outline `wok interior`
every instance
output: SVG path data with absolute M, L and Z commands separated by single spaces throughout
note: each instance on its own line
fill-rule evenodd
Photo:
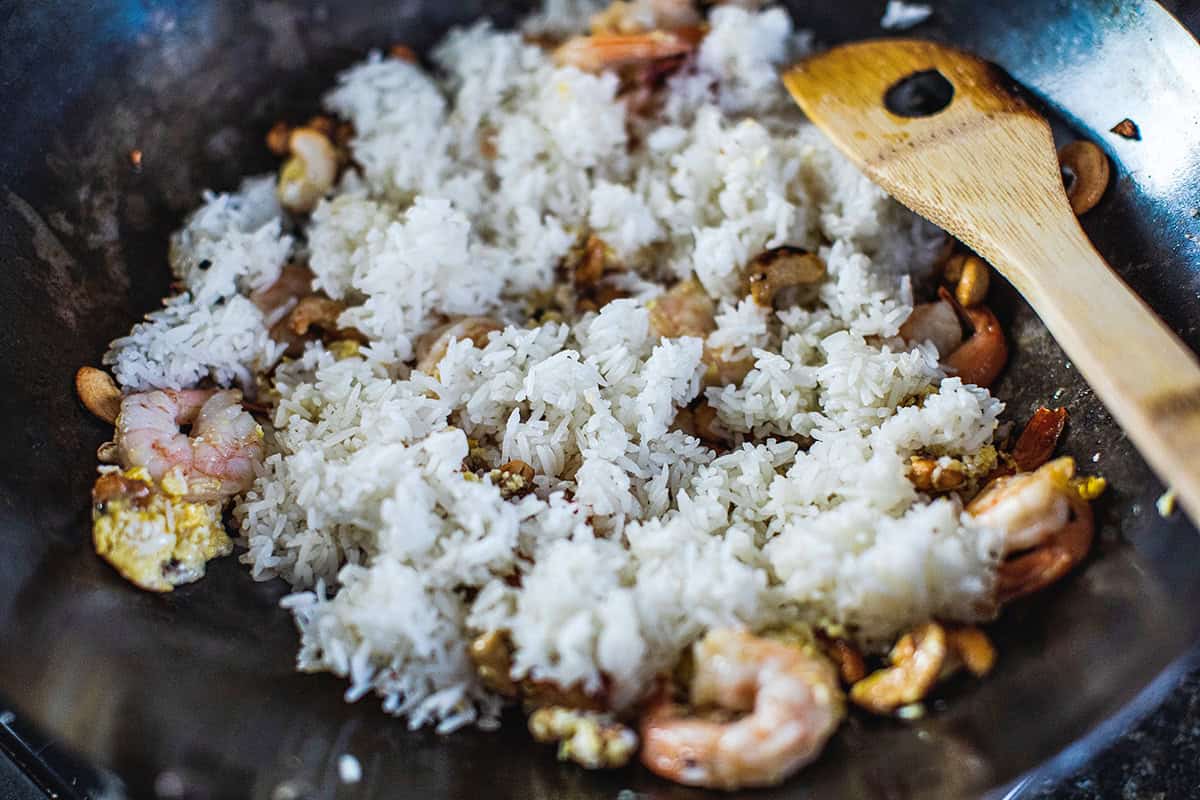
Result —
M 126 584 L 90 551 L 88 498 L 96 447 L 110 433 L 76 403 L 70 377 L 167 292 L 166 239 L 205 187 L 230 188 L 240 175 L 272 168 L 261 137 L 276 118 L 304 119 L 335 72 L 373 48 L 405 41 L 420 53 L 451 26 L 481 16 L 484 3 L 354 2 L 330 6 L 298 2 L 186 3 L 71 2 L 20 10 L 12 23 L 23 35 L 0 63 L 13 91 L 8 135 L 0 136 L 0 262 L 9 277 L 0 288 L 5 393 L 0 402 L 10 444 L 0 500 L 0 695 L 71 747 L 124 776 L 134 794 L 148 793 L 160 771 L 169 767 L 202 795 L 272 795 L 283 782 L 313 793 L 336 784 L 336 756 L 352 751 L 363 763 L 367 793 L 400 797 L 467 796 L 487 786 L 503 797 L 610 797 L 627 787 L 654 797 L 688 796 L 637 769 L 598 775 L 555 763 L 550 750 L 531 743 L 516 718 L 500 733 L 411 734 L 368 699 L 344 706 L 338 679 L 293 673 L 296 632 L 278 604 L 282 583 L 255 584 L 232 557 L 215 563 L 204 581 L 166 596 L 147 595 Z M 995 393 L 1009 402 L 1008 418 L 1023 421 L 1038 404 L 1066 405 L 1072 413 L 1065 451 L 1089 463 L 1094 453 L 1112 488 L 1099 505 L 1102 537 L 1085 570 L 1038 598 L 1012 607 L 993 629 L 1002 658 L 988 681 L 949 683 L 927 718 L 907 724 L 852 716 L 818 763 L 781 788 L 757 796 L 959 797 L 1002 784 L 1050 758 L 1129 702 L 1196 639 L 1200 541 L 1181 517 L 1165 522 L 1152 511 L 1159 485 L 1024 303 L 1006 286 L 1000 313 L 1015 346 L 1013 362 Z M 1089 232 L 1115 266 L 1154 248 L 1153 223 L 1135 213 L 1139 197 L 1116 191 L 1089 222 Z M 878 2 L 790 3 L 798 21 L 828 42 L 877 33 Z M 969 33 L 971 0 L 940 5 L 938 36 L 957 43 Z M 486 4 L 486 13 L 502 25 L 518 16 L 518 4 Z M 144 153 L 140 171 L 128 159 L 135 147 Z M 1161 271 L 1181 256 L 1161 253 Z

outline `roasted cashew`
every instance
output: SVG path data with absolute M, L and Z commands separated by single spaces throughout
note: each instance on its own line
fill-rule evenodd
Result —
M 921 456 L 911 456 L 907 475 L 917 489 L 924 492 L 934 491 L 941 492 L 953 491 L 963 486 L 967 478 L 964 464 L 956 459 L 947 459 L 944 464 L 941 459 Z
M 982 677 L 991 671 L 997 658 L 996 649 L 984 632 L 976 626 L 952 626 L 946 629 L 947 644 L 953 656 L 975 677 Z
M 962 262 L 961 274 L 955 285 L 955 297 L 964 308 L 972 308 L 983 303 L 987 295 L 990 285 L 990 270 L 986 262 L 974 254 L 968 254 Z
M 716 328 L 715 317 L 715 304 L 697 280 L 690 279 L 681 282 L 648 303 L 650 326 L 655 333 L 666 338 L 690 337 L 705 338 Z
M 337 178 L 338 160 L 336 149 L 327 135 L 313 127 L 300 127 L 291 131 L 288 140 L 288 148 L 291 155 L 280 170 L 277 192 L 281 204 L 290 211 L 301 213 L 309 212 L 332 187 Z
M 82 403 L 93 415 L 110 424 L 114 424 L 120 411 L 122 395 L 113 378 L 105 371 L 88 366 L 79 368 L 75 376 L 75 388 Z
M 924 698 L 937 681 L 946 659 L 948 650 L 946 630 L 937 622 L 927 622 L 900 638 L 889 655 L 892 666 L 877 671 L 851 686 L 850 699 L 862 708 L 878 714 L 889 714 L 902 706 L 917 702 Z
M 1108 159 L 1100 147 L 1091 141 L 1079 140 L 1064 145 L 1059 151 L 1058 155 L 1061 167 L 1070 178 L 1067 189 L 1068 199 L 1073 210 L 1077 216 L 1085 214 L 1096 206 L 1104 194 L 1109 183 L 1111 171 Z

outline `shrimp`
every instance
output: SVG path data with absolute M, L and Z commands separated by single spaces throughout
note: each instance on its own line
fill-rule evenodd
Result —
M 915 306 L 910 316 L 900 328 L 899 334 L 911 347 L 926 341 L 933 343 L 941 357 L 948 356 L 962 344 L 963 334 L 960 322 L 952 304 L 940 300 Z
M 481 349 L 487 346 L 491 333 L 503 330 L 504 326 L 491 318 L 475 316 L 462 318 L 442 325 L 421 337 L 415 345 L 417 362 L 415 369 L 440 379 L 437 368 L 447 353 L 451 342 L 457 340 L 470 340 L 474 346 Z
M 998 569 L 997 598 L 1003 604 L 1036 591 L 1060 579 L 1088 554 L 1094 537 L 1094 519 L 1090 507 L 1070 484 L 1075 472 L 1074 459 L 1063 457 L 1043 465 L 1036 471 L 998 478 L 967 506 L 966 510 L 977 522 L 1001 531 L 1003 535 L 1002 552 L 1006 559 Z
M 263 457 L 262 431 L 251 415 L 240 407 L 241 393 L 236 390 L 192 390 L 159 390 L 130 395 L 124 398 L 116 424 L 115 442 L 120 463 L 123 468 L 144 467 L 155 481 L 180 481 L 186 486 L 176 494 L 189 501 L 220 501 L 248 488 Z M 191 435 L 183 433 L 179 426 L 192 424 Z
M 682 784 L 727 790 L 777 784 L 816 758 L 844 715 L 844 702 L 835 668 L 827 659 L 792 645 L 757 637 L 741 630 L 712 630 L 694 648 L 696 669 L 691 688 L 691 701 L 698 705 L 712 704 L 728 710 L 750 712 L 736 721 L 723 722 L 687 715 L 685 709 L 660 697 L 640 721 L 642 763 L 654 773 Z
M 263 314 L 268 328 L 286 317 L 302 298 L 312 294 L 312 284 L 315 276 L 308 268 L 289 263 L 283 267 L 277 280 L 273 283 L 252 293 L 249 298 Z
M 554 60 L 561 66 L 573 66 L 585 72 L 598 72 L 619 67 L 689 54 L 696 48 L 703 35 L 699 29 L 682 29 L 670 31 L 656 30 L 643 33 L 629 34 L 607 34 L 573 37 L 553 51 Z
M 943 364 L 958 375 L 964 383 L 974 384 L 986 388 L 992 384 L 1008 361 L 1008 350 L 1003 331 L 995 315 L 985 305 L 962 310 L 974 333 L 943 360 Z
M 944 367 L 967 383 L 987 388 L 998 376 L 1008 361 L 1008 350 L 1003 331 L 995 315 L 984 305 L 964 309 L 943 286 L 939 291 L 939 301 L 916 306 L 909 318 L 900 329 L 900 334 L 910 345 L 929 340 L 937 347 Z M 961 326 L 964 322 L 972 332 L 964 341 Z
M 671 29 L 696 26 L 703 20 L 692 0 L 616 0 L 606 8 L 590 17 L 590 29 L 592 34 L 628 34 L 639 33 L 650 28 L 660 28 Z

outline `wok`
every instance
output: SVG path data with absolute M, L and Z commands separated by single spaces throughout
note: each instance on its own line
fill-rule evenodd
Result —
M 407 730 L 369 700 L 343 705 L 339 680 L 293 672 L 296 633 L 277 601 L 286 589 L 278 582 L 255 584 L 231 557 L 214 563 L 206 580 L 160 597 L 126 584 L 90 551 L 88 495 L 96 447 L 110 433 L 74 400 L 72 374 L 167 293 L 166 238 L 205 187 L 230 188 L 242 174 L 273 168 L 262 135 L 277 118 L 304 119 L 335 72 L 374 48 L 404 41 L 421 52 L 451 26 L 486 14 L 507 25 L 521 10 L 513 3 L 346 0 L 327 4 L 293 1 L 62 0 L 0 6 L 0 352 L 0 412 L 6 444 L 0 475 L 0 688 L 24 736 L 38 730 L 58 741 L 56 761 L 17 753 L 45 784 L 68 796 L 103 778 L 54 783 L 84 762 L 112 771 L 132 796 L 195 797 L 618 797 L 695 797 L 697 793 L 662 783 L 638 767 L 597 775 L 556 763 L 551 750 L 531 743 L 515 721 L 500 733 L 465 732 L 448 738 Z M 816 765 L 765 797 L 953 798 L 1005 791 L 1024 776 L 1052 777 L 1083 762 L 1174 685 L 1200 632 L 1200 540 L 1181 516 L 1163 520 L 1153 511 L 1161 486 L 1015 292 L 1002 286 L 999 307 L 1016 352 L 999 390 L 1017 421 L 1043 403 L 1065 405 L 1073 412 L 1065 450 L 1109 477 L 1112 488 L 1099 504 L 1102 534 L 1087 568 L 1039 598 L 1011 608 L 993 630 L 1003 657 L 990 679 L 947 686 L 925 719 L 910 723 L 852 717 Z M 1006 67 L 1046 102 L 1065 136 L 1067 122 L 1104 145 L 1118 168 L 1109 194 L 1084 224 L 1106 258 L 1194 349 L 1200 344 L 1200 148 L 1200 62 L 1196 42 L 1162 9 L 1149 3 L 1102 0 L 940 0 L 936 17 L 914 33 L 974 50 Z M 824 43 L 877 35 L 883 0 L 790 3 Z M 338 784 L 336 761 L 352 752 L 364 767 L 359 784 Z M 1130 142 L 1107 132 L 1125 116 L 1138 122 L 1144 139 Z M 1174 8 L 1194 25 L 1200 8 Z M 140 170 L 128 158 L 134 147 L 143 152 Z

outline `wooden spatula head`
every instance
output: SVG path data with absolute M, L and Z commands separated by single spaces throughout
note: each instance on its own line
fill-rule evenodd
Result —
M 954 234 L 986 259 L 1020 290 L 1072 360 L 1163 479 L 1173 484 L 1194 521 L 1200 521 L 1200 369 L 1195 357 L 1116 276 L 1088 241 L 1067 201 L 1048 123 L 1017 95 L 1000 70 L 968 54 L 939 44 L 908 40 L 879 40 L 843 46 L 806 60 L 784 74 L 784 83 L 804 111 L 866 174 L 904 204 Z M 933 87 L 912 109 L 897 101 L 918 80 Z
M 877 40 L 841 46 L 801 62 L 784 73 L 783 82 L 802 109 L 866 174 L 904 204 L 949 231 L 995 263 L 1006 259 L 992 248 L 1006 238 L 987 228 L 1011 226 L 1014 215 L 1009 210 L 1021 210 L 1021 218 L 1045 225 L 1075 223 L 1064 190 L 1051 132 L 1047 122 L 1013 91 L 1012 85 L 1000 69 L 964 52 L 934 43 L 911 40 Z M 953 92 L 946 107 L 927 116 L 906 116 L 888 108 L 888 93 L 916 74 L 930 81 L 944 80 Z M 1020 275 L 1008 276 L 1020 283 Z

